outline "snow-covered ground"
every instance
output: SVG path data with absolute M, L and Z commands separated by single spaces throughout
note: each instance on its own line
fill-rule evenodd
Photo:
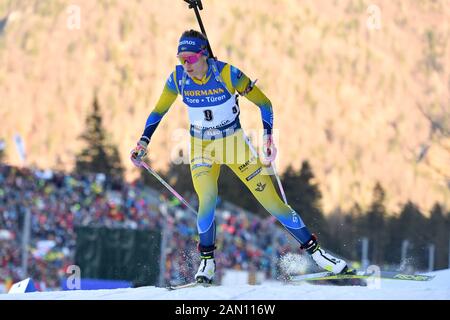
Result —
M 436 277 L 430 281 L 424 282 L 397 280 L 382 280 L 378 283 L 369 283 L 368 287 L 348 286 L 314 285 L 306 283 L 295 285 L 278 282 L 266 282 L 259 285 L 228 285 L 204 288 L 200 287 L 189 288 L 172 291 L 152 286 L 146 287 L 108 290 L 83 290 L 48 292 L 41 292 L 18 294 L 1 294 L 0 299 L 11 300 L 21 299 L 44 300 L 194 300 L 198 299 L 207 300 L 342 300 L 450 300 L 450 269 L 428 273 Z

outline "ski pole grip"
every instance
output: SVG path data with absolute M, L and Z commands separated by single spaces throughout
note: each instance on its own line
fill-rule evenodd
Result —
M 189 4 L 189 8 L 191 9 L 195 7 L 196 6 L 197 6 L 199 10 L 203 10 L 203 6 L 202 5 L 201 0 L 183 0 Z

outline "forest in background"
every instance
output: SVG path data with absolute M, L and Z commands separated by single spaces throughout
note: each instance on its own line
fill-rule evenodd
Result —
M 237 1 L 208 0 L 201 13 L 215 54 L 238 67 L 255 80 L 271 100 L 274 108 L 279 155 L 279 170 L 284 173 L 290 165 L 296 173 L 306 160 L 312 166 L 322 197 L 322 205 L 325 215 L 350 211 L 356 202 L 364 213 L 371 207 L 374 187 L 379 183 L 385 191 L 384 203 L 389 213 L 401 212 L 402 206 L 410 200 L 428 217 L 436 202 L 450 208 L 450 44 L 450 6 L 448 1 L 424 0 L 411 1 L 319 0 Z M 165 81 L 177 62 L 175 52 L 179 36 L 186 29 L 198 27 L 195 17 L 184 1 L 157 1 L 79 0 L 75 8 L 69 0 L 2 0 L 0 4 L 0 138 L 5 141 L 4 162 L 21 165 L 13 140 L 14 134 L 20 134 L 25 142 L 28 164 L 43 168 L 73 170 L 83 145 L 80 139 L 94 96 L 98 97 L 101 114 L 105 120 L 107 136 L 117 148 L 117 156 L 122 160 L 125 180 L 131 181 L 140 175 L 128 160 L 129 152 L 139 138 L 147 117 L 157 100 Z M 170 156 L 174 151 L 173 132 L 188 126 L 186 109 L 178 98 L 162 122 L 152 141 L 150 159 L 155 168 L 166 172 L 170 164 Z M 245 129 L 262 129 L 259 110 L 245 99 L 241 99 L 241 120 Z M 373 16 L 373 2 L 379 9 L 379 28 L 369 28 L 368 23 Z M 68 28 L 77 7 L 80 14 L 80 28 Z

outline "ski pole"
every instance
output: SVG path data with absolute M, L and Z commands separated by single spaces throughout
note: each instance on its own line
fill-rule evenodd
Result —
M 284 190 L 284 189 L 281 183 L 281 181 L 278 175 L 275 167 L 275 163 L 271 161 L 270 164 L 271 167 L 274 175 L 275 175 L 279 188 L 281 194 L 283 199 L 284 203 L 288 205 L 287 200 Z M 250 140 L 244 133 L 244 136 L 245 140 L 253 155 L 257 158 L 258 158 L 258 154 L 257 152 L 251 144 L 250 141 Z
M 278 175 L 276 170 L 275 165 L 274 163 L 271 163 L 272 168 L 278 184 L 278 186 L 280 190 L 284 203 L 287 204 L 287 199 L 280 179 Z
M 195 214 L 197 215 L 197 211 L 193 209 L 185 199 L 178 193 L 166 182 L 152 169 L 150 168 L 146 162 L 142 161 L 141 162 L 141 166 L 143 167 L 150 173 L 168 189 L 173 195 L 177 198 L 189 209 Z
M 194 9 L 195 14 L 201 30 L 202 34 L 207 38 L 207 35 L 203 24 L 201 18 L 199 11 L 203 9 L 202 5 L 201 0 L 183 0 L 189 4 L 189 9 Z M 207 48 L 210 55 L 213 59 L 218 60 L 214 56 L 208 39 Z

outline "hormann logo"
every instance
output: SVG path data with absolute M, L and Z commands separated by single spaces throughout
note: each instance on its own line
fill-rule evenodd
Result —
M 216 88 L 218 89 L 200 90 L 185 90 L 184 93 L 185 96 L 201 96 L 219 94 L 224 93 L 224 90 L 221 88 Z

